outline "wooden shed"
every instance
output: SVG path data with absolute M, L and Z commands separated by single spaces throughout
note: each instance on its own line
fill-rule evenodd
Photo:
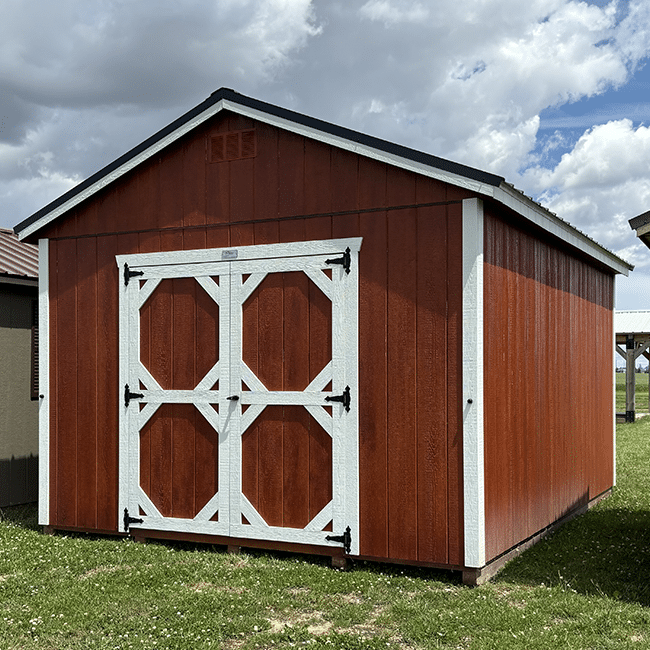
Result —
M 36 370 L 38 334 L 38 251 L 36 247 L 20 241 L 12 231 L 0 227 L 0 507 L 36 502 L 38 495 L 38 410 L 37 375 Z
M 502 178 L 221 89 L 198 106 L 14 228 L 23 240 L 39 243 L 41 259 L 41 523 L 49 529 L 124 534 L 145 538 L 196 540 L 237 547 L 258 547 L 414 564 L 461 570 L 467 583 L 481 582 L 509 553 L 609 492 L 614 484 L 613 325 L 614 275 L 629 272 L 629 265 L 504 182 Z M 588 354 L 576 356 L 575 342 L 588 342 Z

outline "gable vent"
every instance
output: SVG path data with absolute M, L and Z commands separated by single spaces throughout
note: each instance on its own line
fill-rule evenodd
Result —
M 256 154 L 256 145 L 255 130 L 248 130 L 218 134 L 210 136 L 209 161 L 213 163 L 218 162 L 222 162 L 254 157 Z

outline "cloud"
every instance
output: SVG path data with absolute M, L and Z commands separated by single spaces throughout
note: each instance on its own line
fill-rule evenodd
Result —
M 60 0 L 55 3 L 33 0 L 27 10 L 23 0 L 4 0 L 0 25 L 0 171 L 3 183 L 2 197 L 11 203 L 27 187 L 42 182 L 47 202 L 57 196 L 49 193 L 67 184 L 63 179 L 85 178 L 224 85 L 249 93 L 269 82 L 294 62 L 291 56 L 319 34 L 310 0 L 220 0 L 214 3 L 195 0 L 165 0 L 130 2 L 123 0 Z M 19 220 L 29 215 L 33 201 L 26 199 L 24 209 L 18 206 Z M 8 226 L 6 212 L 16 212 L 3 206 L 0 221 Z
M 379 21 L 384 23 L 386 27 L 402 23 L 416 23 L 428 19 L 430 16 L 429 10 L 423 6 L 420 2 L 401 3 L 387 0 L 368 0 L 359 10 L 359 15 L 374 21 Z
M 85 3 L 69 0 L 53 3 L 40 0 L 33 1 L 28 12 L 21 0 L 5 0 L 0 25 L 0 95 L 41 107 L 82 109 L 129 104 L 141 107 L 164 107 L 184 105 L 188 96 L 204 95 L 223 85 L 251 88 L 271 77 L 287 61 L 290 52 L 303 46 L 308 38 L 318 33 L 309 0 L 249 0 L 210 2 L 194 0 L 160 0 L 156 2 L 126 2 L 122 0 L 91 0 Z M 30 119 L 23 119 L 22 134 L 26 129 Z
M 26 12 L 24 0 L 4 0 L 0 36 L 0 195 L 4 224 L 13 225 L 56 196 L 59 190 L 105 165 L 223 85 L 283 106 L 502 175 L 605 244 L 640 258 L 625 219 L 648 209 L 648 191 L 640 158 L 633 161 L 632 151 L 646 153 L 646 131 L 608 115 L 600 129 L 572 124 L 577 132 L 540 133 L 540 113 L 624 85 L 650 54 L 650 14 L 646 0 L 591 4 L 574 0 L 380 0 L 139 0 L 60 0 L 56 3 L 32 0 Z
M 618 120 L 595 126 L 584 133 L 572 149 L 563 155 L 555 168 L 531 167 L 521 177 L 522 184 L 528 192 L 537 195 L 547 207 L 592 236 L 601 243 L 618 252 L 637 265 L 650 268 L 650 257 L 646 248 L 634 238 L 627 222 L 630 218 L 647 210 L 650 206 L 650 128 L 644 126 L 634 127 L 630 120 Z

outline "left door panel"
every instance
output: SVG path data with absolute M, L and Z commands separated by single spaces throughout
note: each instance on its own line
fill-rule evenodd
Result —
M 124 289 L 121 294 L 120 352 L 121 383 L 124 393 L 120 447 L 120 503 L 124 510 L 124 528 L 130 524 L 163 530 L 228 534 L 228 494 L 226 426 L 220 419 L 227 413 L 229 404 L 220 390 L 223 386 L 222 374 L 228 370 L 227 333 L 220 331 L 225 320 L 221 311 L 228 308 L 228 263 L 215 262 L 202 269 L 200 277 L 180 265 L 143 267 L 134 270 L 123 264 Z

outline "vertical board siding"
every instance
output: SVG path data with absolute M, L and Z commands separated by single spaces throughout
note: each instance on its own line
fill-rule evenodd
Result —
M 463 525 L 464 520 L 463 507 L 463 471 L 462 467 L 463 453 L 462 426 L 462 324 L 463 305 L 462 232 L 462 204 L 456 203 L 447 207 L 447 273 L 446 284 L 447 316 L 447 359 L 446 378 L 447 407 L 446 411 L 447 423 L 447 527 L 449 532 L 448 547 L 448 563 L 455 565 L 463 564 L 464 550 Z M 447 195 L 454 188 L 449 186 Z
M 359 417 L 360 555 L 458 566 L 462 564 L 462 467 L 461 406 L 462 259 L 461 200 L 471 194 L 293 134 L 224 114 L 200 127 L 107 188 L 46 230 L 52 240 L 52 442 L 51 481 L 52 525 L 117 531 L 118 335 L 118 289 L 121 279 L 113 259 L 120 254 L 362 236 L 359 297 Z M 266 408 L 263 420 L 245 434 L 244 491 L 272 525 L 302 525 L 331 498 L 317 487 L 331 479 L 325 464 L 332 451 L 328 435 L 301 409 Z M 307 279 L 272 274 L 244 305 L 245 361 L 271 390 L 302 384 L 317 373 L 325 361 L 319 341 L 329 336 L 323 313 L 330 303 Z M 177 517 L 197 510 L 212 488 L 186 484 L 192 471 L 217 481 L 215 453 L 209 427 L 198 413 L 167 405 L 142 433 L 142 485 L 148 491 L 152 483 L 168 486 L 153 499 L 161 508 Z M 164 349 L 165 322 L 185 332 L 192 345 L 203 347 L 182 309 L 174 310 L 171 295 L 165 304 L 163 285 L 158 302 L 143 310 L 142 325 L 156 345 L 144 337 L 143 354 L 162 385 L 186 385 L 202 373 L 193 358 Z M 257 155 L 250 159 L 209 163 L 206 154 L 209 135 L 255 127 Z M 293 332 L 287 356 L 284 322 L 309 318 L 308 332 Z M 78 397 L 90 381 L 89 402 L 78 408 Z M 316 476 L 312 484 L 294 470 L 298 466 Z M 191 447 L 191 460 L 177 447 Z M 428 207 L 393 208 L 431 202 Z
M 613 480 L 612 417 L 611 410 L 613 277 L 555 247 L 512 226 L 488 210 L 485 216 L 485 401 L 486 529 L 488 561 L 610 488 Z

